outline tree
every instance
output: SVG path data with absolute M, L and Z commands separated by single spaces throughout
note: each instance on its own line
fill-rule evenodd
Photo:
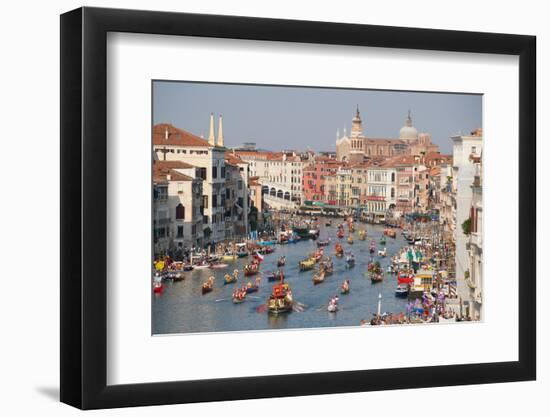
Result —
M 462 224 L 462 228 L 463 232 L 465 235 L 469 235 L 471 232 L 471 218 L 467 218 Z

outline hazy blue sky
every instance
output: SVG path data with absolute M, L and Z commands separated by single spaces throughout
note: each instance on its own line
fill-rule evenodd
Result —
M 467 133 L 482 125 L 482 95 L 476 95 L 360 90 L 269 86 L 155 81 L 153 91 L 153 123 L 169 123 L 198 135 L 208 136 L 210 113 L 215 113 L 216 121 L 219 114 L 223 115 L 223 127 L 226 146 L 231 147 L 247 142 L 256 142 L 258 147 L 272 150 L 291 149 L 335 150 L 336 129 L 342 134 L 345 126 L 349 135 L 356 104 L 360 108 L 364 134 L 368 137 L 398 137 L 399 130 L 404 124 L 408 109 L 411 110 L 413 122 L 418 131 L 431 133 L 433 141 L 439 145 L 442 152 L 449 153 L 452 149 L 449 137 L 459 132 Z

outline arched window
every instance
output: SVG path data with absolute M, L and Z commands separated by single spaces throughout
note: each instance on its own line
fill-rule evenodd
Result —
M 185 208 L 181 203 L 176 206 L 176 219 L 180 220 L 181 219 L 185 219 Z
M 392 172 L 391 177 L 391 181 L 392 183 L 395 182 L 395 174 L 396 173 Z

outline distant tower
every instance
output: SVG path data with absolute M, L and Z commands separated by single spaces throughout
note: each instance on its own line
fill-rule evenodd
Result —
M 361 119 L 358 105 L 357 105 L 355 117 L 352 120 L 351 137 L 353 138 L 357 137 L 362 136 L 362 121 Z
M 210 118 L 210 128 L 209 132 L 208 141 L 211 146 L 215 146 L 215 142 L 214 125 L 214 117 L 213 113 L 211 113 Z
M 219 118 L 218 133 L 217 145 L 220 147 L 224 147 L 223 126 L 222 128 L 222 117 L 220 114 Z

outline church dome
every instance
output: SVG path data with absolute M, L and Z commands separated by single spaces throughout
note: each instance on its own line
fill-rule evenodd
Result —
M 410 141 L 419 139 L 418 138 L 418 133 L 417 129 L 413 127 L 412 122 L 410 111 L 409 110 L 408 116 L 405 122 L 405 126 L 404 126 L 400 129 L 399 136 L 400 139 Z

